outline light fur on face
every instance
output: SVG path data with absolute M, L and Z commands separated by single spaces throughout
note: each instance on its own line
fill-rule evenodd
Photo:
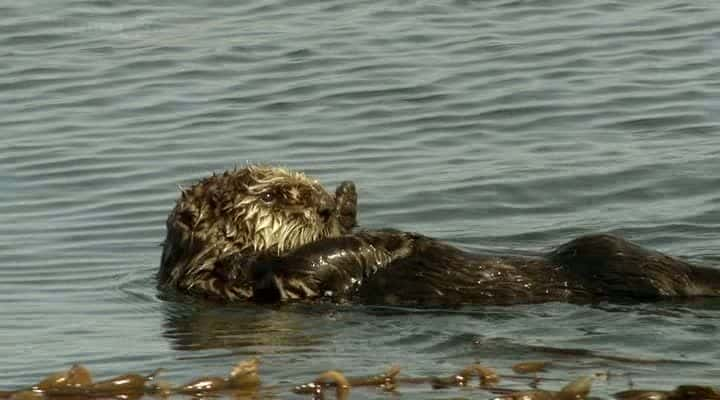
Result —
M 319 207 L 331 207 L 334 200 L 317 181 L 312 180 L 302 173 L 289 171 L 281 168 L 272 168 L 248 167 L 255 179 L 247 188 L 247 196 L 238 202 L 238 213 L 237 223 L 243 224 L 247 235 L 244 245 L 246 249 L 250 248 L 255 252 L 271 251 L 280 254 L 325 237 L 340 235 L 340 227 L 336 220 L 324 221 L 318 212 Z M 274 199 L 270 205 L 262 198 L 270 193 Z

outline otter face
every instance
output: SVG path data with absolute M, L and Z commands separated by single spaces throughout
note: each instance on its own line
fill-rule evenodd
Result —
M 271 252 L 281 254 L 308 243 L 324 238 L 338 236 L 344 232 L 337 218 L 335 197 L 331 195 L 317 182 L 300 173 L 288 171 L 280 168 L 260 167 L 248 167 L 250 178 L 246 184 L 245 196 L 239 198 L 235 206 L 240 213 L 235 220 L 246 233 L 246 248 L 250 248 L 255 252 Z

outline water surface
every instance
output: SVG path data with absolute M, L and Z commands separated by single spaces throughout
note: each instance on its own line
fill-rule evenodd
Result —
M 717 341 L 720 303 L 586 306 L 559 304 L 443 310 L 291 306 L 275 308 L 242 305 L 223 307 L 159 298 L 153 282 L 166 218 L 181 184 L 188 184 L 207 174 L 251 162 L 275 163 L 306 171 L 330 187 L 350 178 L 359 186 L 361 225 L 419 231 L 471 249 L 541 251 L 585 232 L 618 232 L 640 243 L 703 263 L 720 265 L 720 175 L 720 7 L 713 1 L 387 1 L 325 1 L 175 2 L 31 1 L 0 5 L 0 193 L 0 383 L 3 389 L 30 385 L 49 373 L 81 360 L 101 376 L 166 367 L 168 379 L 178 382 L 200 375 L 225 373 L 236 360 L 255 355 L 262 359 L 261 375 L 273 394 L 285 399 L 289 388 L 333 367 L 354 375 L 376 374 L 395 362 L 409 375 L 448 375 L 475 361 L 507 373 L 514 362 L 532 359 L 555 360 L 544 387 L 557 388 L 574 377 L 608 370 L 614 378 L 595 384 L 593 394 L 603 398 L 630 385 L 666 389 L 685 383 L 713 384 L 720 369 Z M 491 397 L 487 392 L 452 389 L 437 391 L 423 385 L 399 388 L 413 398 Z M 372 390 L 357 390 L 352 398 L 391 397 Z M 525 382 L 508 380 L 505 386 L 525 388 Z

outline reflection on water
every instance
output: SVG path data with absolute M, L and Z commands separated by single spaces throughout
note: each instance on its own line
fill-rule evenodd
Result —
M 502 376 L 512 376 L 511 367 L 521 360 L 541 360 L 553 362 L 542 375 L 551 388 L 576 376 L 599 374 L 613 379 L 596 381 L 594 393 L 610 393 L 623 390 L 643 382 L 652 382 L 658 375 L 669 374 L 673 384 L 701 383 L 713 373 L 715 353 L 688 357 L 687 351 L 702 341 L 712 342 L 717 329 L 707 318 L 716 319 L 717 299 L 694 303 L 644 304 L 600 304 L 593 306 L 557 304 L 505 307 L 464 307 L 460 309 L 413 309 L 388 307 L 314 305 L 291 305 L 267 307 L 246 304 L 225 306 L 213 305 L 191 300 L 187 302 L 167 302 L 163 308 L 165 318 L 163 334 L 175 350 L 181 352 L 180 362 L 208 359 L 229 360 L 228 356 L 237 357 L 259 356 L 280 380 L 298 383 L 325 369 L 350 368 L 354 375 L 373 374 L 392 364 L 401 365 L 404 375 L 419 376 L 450 374 L 462 365 L 478 362 L 498 368 Z M 520 390 L 527 382 L 510 378 L 505 384 Z M 411 392 L 418 389 L 418 385 L 410 385 Z
M 364 2 L 341 0 L 318 2 L 269 1 L 153 4 L 134 2 L 30 0 L 0 6 L 0 271 L 0 386 L 21 387 L 80 361 L 104 376 L 165 367 L 167 378 L 178 383 L 200 375 L 223 375 L 240 357 L 259 356 L 263 381 L 281 388 L 278 397 L 289 397 L 289 383 L 303 382 L 332 367 L 354 376 L 372 375 L 397 362 L 409 376 L 449 375 L 474 362 L 486 363 L 506 375 L 515 362 L 536 358 L 558 362 L 546 374 L 551 390 L 585 373 L 608 371 L 622 378 L 595 383 L 592 394 L 604 398 L 629 386 L 669 389 L 681 384 L 715 382 L 718 372 L 717 332 L 720 328 L 718 302 L 640 305 L 546 305 L 428 310 L 342 306 L 218 306 L 185 299 L 160 297 L 154 285 L 165 219 L 177 194 L 176 186 L 247 161 L 276 163 L 308 172 L 329 187 L 353 179 L 359 189 L 360 225 L 417 231 L 476 250 L 533 252 L 550 248 L 586 232 L 612 231 L 647 246 L 714 266 L 720 259 L 720 178 L 716 172 L 720 149 L 718 107 L 720 96 L 720 12 L 713 1 L 512 1 Z M 420 386 L 400 390 L 414 399 L 486 394 Z M 377 398 L 377 391 L 357 391 L 352 398 Z
M 275 353 L 290 352 L 321 347 L 327 336 L 320 333 L 309 334 L 305 328 L 307 324 L 307 314 L 279 312 L 270 308 L 255 305 L 229 306 L 224 307 L 210 304 L 195 304 L 191 305 L 171 303 L 164 307 L 165 319 L 163 326 L 163 334 L 176 350 L 187 351 L 215 349 L 225 349 L 237 354 L 255 355 L 270 351 Z M 323 318 L 316 314 L 315 318 Z

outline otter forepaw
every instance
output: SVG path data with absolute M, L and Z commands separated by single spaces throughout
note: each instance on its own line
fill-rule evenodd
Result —
M 335 193 L 336 201 L 336 208 L 341 226 L 349 233 L 354 227 L 358 226 L 357 221 L 357 194 L 355 186 L 352 181 L 343 181 L 338 186 Z

